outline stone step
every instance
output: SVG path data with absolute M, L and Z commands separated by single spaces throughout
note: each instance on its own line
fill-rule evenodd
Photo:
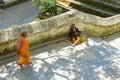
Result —
M 114 5 L 115 6 L 120 6 L 120 0 L 99 0 L 101 1 L 109 3 Z
M 99 1 L 97 0 L 93 0 L 95 1 L 103 6 L 110 8 L 109 9 L 118 13 L 120 13 L 120 5 L 118 4 L 108 2 L 100 0 Z
M 0 61 L 0 65 L 1 65 L 9 63 L 13 61 L 15 61 L 19 59 L 18 56 L 14 55 L 16 56 L 9 57 L 11 58 L 5 59 Z
M 119 14 L 120 12 L 120 6 L 118 5 L 117 5 L 103 1 L 99 0 L 77 0 L 80 2 L 91 5 L 94 7 L 107 11 L 115 12 L 115 13 Z
M 101 9 L 96 8 L 88 4 L 84 4 L 81 2 L 76 1 L 72 1 L 71 6 L 74 8 L 78 9 L 80 11 L 87 13 L 96 15 L 102 17 L 109 17 L 117 14 L 117 13 L 105 11 Z

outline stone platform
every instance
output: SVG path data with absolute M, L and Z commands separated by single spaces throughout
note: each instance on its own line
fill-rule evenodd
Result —
M 6 63 L 0 66 L 0 80 L 120 80 L 120 37 L 120 33 L 116 33 L 115 35 L 110 36 L 103 40 L 103 39 L 93 37 L 89 37 L 89 46 L 88 46 L 84 43 L 82 43 L 74 47 L 72 47 L 70 42 L 67 40 L 60 42 L 53 43 L 52 45 L 46 45 L 40 48 L 37 48 L 31 51 L 31 57 L 32 65 L 26 66 L 22 69 L 21 70 L 17 64 L 18 57 L 14 57 L 14 61 L 9 61 Z

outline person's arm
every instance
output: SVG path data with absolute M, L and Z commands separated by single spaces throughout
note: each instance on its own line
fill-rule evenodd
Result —
M 72 35 L 72 30 L 70 29 L 69 28 L 68 37 L 71 37 Z
M 20 55 L 20 48 L 22 47 L 23 43 L 21 39 L 19 38 L 17 41 L 18 46 L 17 49 L 17 54 Z
M 77 28 L 76 27 L 76 31 L 78 34 L 80 36 L 82 32 Z

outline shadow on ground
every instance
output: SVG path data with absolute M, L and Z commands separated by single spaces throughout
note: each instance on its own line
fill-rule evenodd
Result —
M 70 43 L 68 42 L 54 43 L 56 44 L 50 45 L 42 49 L 42 51 L 40 50 L 39 49 L 40 53 L 33 56 L 31 58 L 33 64 L 28 66 L 26 66 L 22 69 L 19 69 L 19 66 L 15 63 L 17 63 L 16 61 L 9 63 L 3 66 L 1 66 L 0 73 L 0 75 L 2 75 L 2 77 L 0 76 L 1 77 L 0 80 L 119 80 L 120 78 L 120 55 L 120 51 L 116 48 L 113 47 L 102 40 L 98 40 L 94 38 L 91 38 L 91 41 L 89 46 L 85 46 L 87 45 L 84 43 L 79 44 L 78 46 L 72 47 Z M 93 43 L 92 41 L 93 39 Z

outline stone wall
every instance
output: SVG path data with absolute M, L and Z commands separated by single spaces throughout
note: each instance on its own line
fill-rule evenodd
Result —
M 117 32 L 119 32 L 120 30 L 120 15 L 116 15 L 108 18 L 103 18 L 92 15 L 86 14 L 79 12 L 78 13 L 76 16 L 76 20 L 78 20 L 78 25 L 80 29 L 81 30 L 86 33 L 90 34 L 94 36 L 100 37 L 104 37 L 114 33 Z
M 0 31 L 0 55 L 7 54 L 13 51 L 15 51 L 16 48 L 15 43 L 15 42 L 18 37 L 19 35 L 20 37 L 20 31 L 24 29 L 28 32 L 28 38 L 31 46 L 34 45 L 47 41 L 59 38 L 64 36 L 64 35 L 68 29 L 67 28 L 69 28 L 71 22 L 75 20 L 75 17 L 69 17 L 69 14 L 72 12 L 74 13 L 74 11 L 69 11 L 69 12 L 63 14 L 47 19 L 39 21 L 35 22 L 37 21 L 30 22 L 32 23 L 25 24 L 15 28 L 10 28 Z M 65 28 L 66 27 L 66 30 Z
M 71 24 L 74 23 L 75 23 L 78 28 L 82 31 L 89 34 L 94 36 L 101 37 L 107 36 L 116 32 L 119 32 L 120 30 L 120 15 L 118 15 L 108 18 L 102 18 L 92 15 L 86 14 L 73 10 L 70 11 L 57 16 L 47 19 L 39 21 L 35 22 L 37 21 L 30 22 L 32 23 L 25 24 L 15 28 L 10 28 L 0 31 L 0 55 L 7 54 L 11 52 L 16 50 L 15 42 L 18 37 L 19 35 L 20 37 L 20 31 L 24 29 L 27 30 L 28 34 L 28 39 L 30 43 L 30 47 L 31 46 L 42 43 L 48 41 L 63 37 L 67 36 L 67 33 Z

